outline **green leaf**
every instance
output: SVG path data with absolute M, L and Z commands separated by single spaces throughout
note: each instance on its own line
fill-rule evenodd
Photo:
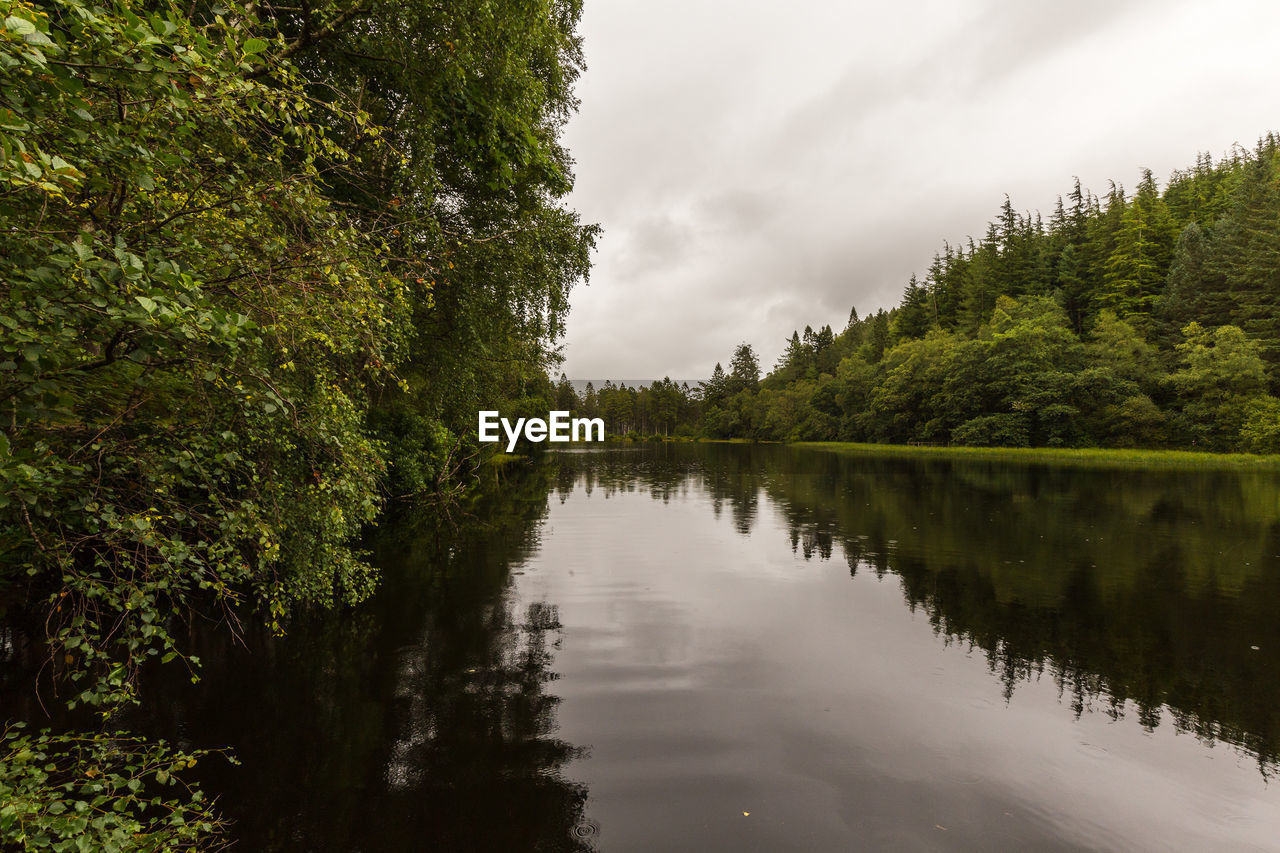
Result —
M 250 38 L 244 44 L 243 49 L 246 54 L 253 55 L 261 52 L 267 48 L 269 44 L 266 40 L 258 38 Z
M 15 16 L 10 16 L 5 18 L 5 27 L 6 29 L 19 35 L 26 36 L 38 31 L 35 24 L 23 18 Z

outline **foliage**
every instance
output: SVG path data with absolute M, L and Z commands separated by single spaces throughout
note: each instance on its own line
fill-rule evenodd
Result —
M 291 604 L 360 600 L 373 588 L 372 572 L 346 544 L 379 507 L 380 452 L 362 429 L 362 402 L 396 356 L 401 286 L 376 257 L 380 247 L 346 223 L 321 194 L 318 160 L 346 156 L 323 134 L 322 107 L 302 96 L 299 80 L 285 72 L 271 87 L 246 74 L 261 45 L 222 17 L 199 25 L 173 5 L 140 17 L 127 5 L 91 7 L 81 0 L 56 0 L 43 9 L 10 3 L 6 12 L 35 30 L 4 42 L 7 186 L 0 196 L 6 219 L 0 297 L 1 395 L 7 404 L 7 436 L 0 448 L 6 574 L 33 600 L 47 601 L 57 661 L 77 688 L 71 700 L 110 708 L 132 697 L 138 665 L 149 656 L 178 657 L 171 621 L 200 608 L 230 608 L 248 595 L 278 621 Z
M 1193 322 L 1183 330 L 1184 340 L 1177 348 L 1182 360 L 1182 368 L 1169 378 L 1185 402 L 1182 413 L 1182 428 L 1194 444 L 1220 450 L 1229 449 L 1238 442 L 1243 422 L 1246 401 L 1260 394 L 1264 385 L 1265 371 L 1257 344 L 1247 339 L 1242 330 L 1231 325 L 1208 330 Z
M 1218 162 L 1203 154 L 1192 169 L 1173 173 L 1163 189 L 1146 169 L 1131 197 L 1116 183 L 1102 199 L 1076 185 L 1045 223 L 1038 214 L 1018 213 L 1008 196 L 982 239 L 943 247 L 923 277 L 911 276 L 898 307 L 861 317 L 852 309 L 846 329 L 793 332 L 771 373 L 760 380 L 719 368 L 689 401 L 690 426 L 713 438 L 1058 447 L 1190 447 L 1220 451 L 1267 450 L 1278 427 L 1269 401 L 1280 387 L 1280 137 L 1270 133 L 1251 152 L 1236 148 Z
M 58 853 L 65 851 L 169 851 L 222 849 L 216 835 L 224 828 L 211 803 L 183 780 L 183 775 L 211 753 L 204 751 L 182 752 L 162 743 L 149 744 L 123 733 L 76 736 L 26 733 L 17 723 L 0 735 L 0 843 L 7 848 Z
M 1241 434 L 1241 438 L 1245 449 L 1254 453 L 1273 454 L 1280 454 L 1280 399 L 1268 396 L 1262 396 L 1251 399 L 1245 410 Z
M 196 678 L 199 662 L 180 642 L 191 619 L 260 619 L 279 632 L 295 608 L 359 602 L 372 592 L 378 577 L 353 544 L 392 494 L 453 493 L 467 466 L 477 400 L 545 402 L 570 287 L 585 278 L 595 234 L 559 201 L 571 188 L 570 160 L 558 141 L 581 64 L 575 0 L 447 3 L 255 4 L 119 0 L 0 0 L 0 401 L 0 589 L 9 612 L 46 625 L 54 689 L 72 706 L 91 705 L 106 719 L 134 700 L 145 662 L 181 660 Z
M 574 31 L 581 12 L 581 0 L 457 0 L 447 3 L 342 0 L 300 6 L 267 1 L 260 6 L 265 23 L 275 28 L 315 98 L 367 114 L 383 150 L 371 149 L 359 122 L 328 122 L 328 133 L 355 156 L 334 163 L 327 191 L 362 230 L 385 241 L 388 267 L 407 284 L 410 319 L 403 329 L 408 342 L 397 365 L 402 384 L 385 388 L 373 404 L 373 433 L 397 448 L 390 458 L 393 494 L 418 494 L 439 488 L 439 473 L 468 453 L 478 409 L 504 408 L 541 387 L 559 359 L 553 343 L 562 334 L 572 286 L 586 278 L 598 227 L 583 224 L 562 200 L 572 187 L 571 159 L 559 142 L 560 131 L 576 105 L 572 88 L 583 67 L 580 37 Z M 265 53 L 275 70 L 279 56 Z

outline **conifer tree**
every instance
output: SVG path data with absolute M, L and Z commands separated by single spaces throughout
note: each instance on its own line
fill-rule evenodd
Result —
M 932 312 L 930 295 L 926 289 L 919 284 L 914 273 L 910 279 L 892 328 L 892 338 L 895 342 L 923 337 L 932 325 Z
M 738 345 L 731 360 L 730 373 L 727 384 L 731 393 L 746 390 L 754 391 L 758 388 L 760 376 L 759 360 L 749 342 Z
M 1164 282 L 1172 247 L 1171 221 L 1150 169 L 1145 171 L 1132 200 L 1124 208 L 1115 237 L 1115 245 L 1106 263 L 1103 284 L 1098 300 L 1099 306 L 1112 309 L 1121 317 L 1145 316 L 1150 314 Z
M 1280 365 L 1280 212 L 1280 155 L 1275 137 L 1270 137 L 1259 144 L 1256 157 L 1245 171 L 1231 207 L 1215 229 L 1214 250 L 1208 268 L 1215 276 L 1210 279 L 1220 290 L 1209 289 L 1206 297 L 1223 305 L 1232 324 L 1240 326 L 1248 336 L 1261 345 L 1264 359 L 1273 366 Z
M 965 331 L 974 332 L 989 319 L 995 300 L 1000 294 L 994 285 L 995 268 L 998 251 L 998 240 L 995 225 L 990 223 L 985 239 L 975 247 L 971 239 L 969 250 L 969 262 L 966 272 L 960 327 Z

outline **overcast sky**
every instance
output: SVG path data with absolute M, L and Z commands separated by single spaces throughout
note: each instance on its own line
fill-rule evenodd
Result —
M 1249 147 L 1267 130 L 1280 130 L 1280 3 L 1275 0 L 937 0 L 871 3 L 854 0 L 587 0 L 582 26 L 588 67 L 576 90 L 583 104 L 564 135 L 577 164 L 573 207 L 605 228 L 589 285 L 574 291 L 566 341 L 566 373 L 579 378 L 703 378 L 742 341 L 753 343 L 767 369 L 793 329 L 830 323 L 839 331 L 853 305 L 862 313 L 895 304 L 911 272 L 922 273 L 942 243 L 981 235 L 1008 192 L 1016 208 L 1048 213 L 1076 176 L 1101 195 L 1111 179 L 1132 188 L 1145 166 L 1162 179 L 1206 149 L 1218 157 L 1237 141 Z

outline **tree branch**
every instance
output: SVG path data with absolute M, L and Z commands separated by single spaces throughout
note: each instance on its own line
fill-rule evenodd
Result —
M 370 0 L 358 0 L 354 4 L 338 14 L 331 22 L 317 30 L 312 31 L 308 15 L 302 34 L 287 46 L 276 58 L 284 61 L 297 53 L 333 35 L 337 29 L 354 17 L 367 11 Z M 267 74 L 270 67 L 265 65 L 248 74 L 249 79 Z

